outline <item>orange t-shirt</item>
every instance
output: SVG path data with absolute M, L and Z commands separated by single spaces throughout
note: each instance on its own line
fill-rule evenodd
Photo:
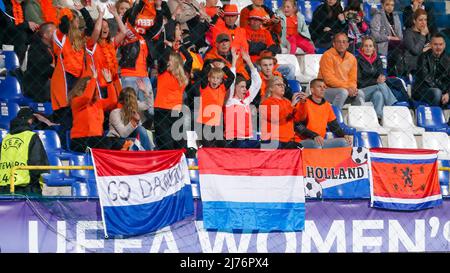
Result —
M 306 121 L 306 128 L 318 134 L 323 137 L 325 137 L 326 133 L 327 124 L 332 121 L 336 119 L 334 112 L 330 103 L 326 101 L 320 104 L 315 103 L 311 98 L 308 98 L 305 103 L 298 103 L 296 107 L 297 111 L 295 117 L 296 121 Z
M 269 97 L 262 103 L 259 110 L 262 123 L 261 126 L 261 140 L 277 140 L 281 142 L 287 142 L 296 140 L 295 136 L 294 127 L 294 118 L 295 108 L 291 106 L 291 101 L 285 98 L 278 99 L 280 98 Z
M 155 23 L 156 11 L 155 7 L 154 0 L 143 0 L 144 2 L 144 7 L 140 13 L 136 16 L 135 27 L 136 31 L 142 35 L 146 33 L 147 29 L 151 28 L 154 24 Z
M 83 63 L 85 51 L 83 47 L 79 50 L 75 50 L 72 46 L 71 42 L 68 35 L 64 35 L 60 30 L 56 30 L 56 35 L 58 40 L 54 40 L 53 48 L 56 56 L 62 55 L 64 71 L 69 73 L 76 77 L 80 77 L 83 69 Z
M 268 47 L 274 44 L 275 44 L 269 31 L 265 29 L 254 30 L 247 26 L 246 31 L 247 39 L 252 42 L 261 42 L 265 44 Z M 256 62 L 259 58 L 259 54 L 257 55 L 251 55 L 251 58 L 252 62 Z
M 158 91 L 155 98 L 154 107 L 163 109 L 180 111 L 182 107 L 183 99 L 183 93 L 186 86 L 180 86 L 178 81 L 172 74 L 166 71 L 158 76 L 157 79 L 158 87 Z
M 199 113 L 198 117 L 197 122 L 207 125 L 212 126 L 218 126 L 221 124 L 222 108 L 223 108 L 227 91 L 224 84 L 221 84 L 218 88 L 212 89 L 209 85 L 205 88 L 200 88 L 200 104 Z
M 121 70 L 121 74 L 122 76 L 135 77 L 148 77 L 147 64 L 148 49 L 145 40 L 142 38 L 139 39 L 140 45 L 140 51 L 136 61 L 136 64 L 134 69 L 130 68 L 122 68 Z
M 298 19 L 296 15 L 295 14 L 287 18 L 286 21 L 286 30 L 287 36 L 297 35 L 298 23 Z

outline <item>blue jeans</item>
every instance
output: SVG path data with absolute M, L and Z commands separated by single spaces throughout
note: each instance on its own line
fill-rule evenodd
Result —
M 143 126 L 139 126 L 128 136 L 134 138 L 139 138 L 139 140 L 143 148 L 148 151 L 154 149 L 146 130 Z
M 288 80 L 295 80 L 295 68 L 293 65 L 289 64 L 280 64 L 277 70 Z
M 150 92 L 150 107 L 147 111 L 152 115 L 154 115 L 154 99 L 152 86 L 149 78 L 147 77 L 121 77 L 121 83 L 123 88 L 128 87 L 129 87 L 133 88 L 136 92 L 137 97 L 138 101 L 144 101 L 144 94 L 142 91 L 138 90 L 137 83 L 136 84 L 137 79 L 142 79 Z
M 362 90 L 358 90 L 358 92 L 357 96 L 353 97 L 349 97 L 349 95 L 347 89 L 343 88 L 329 88 L 325 90 L 325 99 L 333 105 L 337 106 L 339 109 L 343 109 L 342 108 L 346 102 L 351 104 L 354 105 L 363 105 L 365 101 L 365 96 L 363 91 Z
M 392 106 L 397 100 L 396 98 L 390 89 L 386 84 L 387 83 L 382 83 L 380 84 L 374 85 L 363 88 L 362 89 L 365 95 L 365 101 L 371 101 L 373 104 L 378 117 L 378 118 L 382 118 L 383 114 L 383 109 L 384 105 Z
M 300 142 L 301 145 L 305 148 L 315 148 L 313 149 L 328 148 L 347 147 L 348 145 L 347 141 L 343 138 L 335 138 L 333 139 L 326 139 L 324 140 L 324 144 L 325 145 L 321 146 L 316 142 L 312 139 L 307 139 Z

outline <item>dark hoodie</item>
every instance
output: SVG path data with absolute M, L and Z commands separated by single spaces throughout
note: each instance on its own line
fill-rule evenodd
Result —
M 49 165 L 48 158 L 42 142 L 37 134 L 34 134 L 31 139 L 29 145 L 28 156 L 28 160 L 27 165 Z M 29 124 L 24 119 L 16 118 L 11 121 L 10 126 L 10 134 L 13 135 L 18 134 L 25 131 L 30 131 L 32 130 Z M 47 172 L 40 170 L 36 170 L 34 171 L 30 171 L 30 185 L 33 187 L 39 187 L 39 178 L 41 174 Z

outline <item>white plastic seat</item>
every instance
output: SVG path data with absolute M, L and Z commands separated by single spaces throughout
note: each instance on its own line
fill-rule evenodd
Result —
M 387 134 L 389 130 L 380 126 L 376 113 L 373 106 L 348 106 L 348 126 L 355 128 L 359 131 L 373 131 L 379 134 Z
M 244 8 L 247 6 L 252 4 L 252 1 L 250 0 L 230 0 L 229 4 L 233 4 L 237 5 L 239 12 Z
M 446 133 L 442 132 L 424 132 L 422 136 L 422 140 L 423 146 L 424 149 L 428 149 L 439 150 L 439 151 L 438 155 L 439 159 L 450 159 L 450 141 L 449 137 Z
M 416 140 L 413 134 L 409 132 L 399 131 L 390 131 L 388 135 L 388 147 L 391 148 L 406 148 L 417 149 L 418 147 Z
M 296 69 L 296 76 L 299 81 L 303 83 L 308 83 L 312 80 L 316 78 L 317 78 L 319 72 L 320 64 L 320 60 L 322 56 L 322 54 L 307 54 L 296 57 L 297 64 L 299 68 L 298 75 Z
M 278 54 L 275 56 L 277 60 L 278 65 L 279 64 L 288 64 L 293 66 L 294 68 L 295 66 L 295 75 L 296 79 L 299 79 L 301 76 L 301 72 L 299 63 L 297 59 L 296 55 L 288 54 Z
M 414 124 L 412 116 L 410 111 L 407 107 L 401 106 L 384 106 L 383 111 L 383 126 L 389 130 L 409 132 L 413 134 L 418 135 L 422 134 L 426 130 L 424 128 L 418 127 Z

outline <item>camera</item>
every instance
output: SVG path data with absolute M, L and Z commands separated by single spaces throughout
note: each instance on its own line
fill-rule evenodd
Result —
M 353 12 L 348 12 L 346 16 L 346 19 L 349 20 L 356 20 L 357 18 L 357 13 Z

